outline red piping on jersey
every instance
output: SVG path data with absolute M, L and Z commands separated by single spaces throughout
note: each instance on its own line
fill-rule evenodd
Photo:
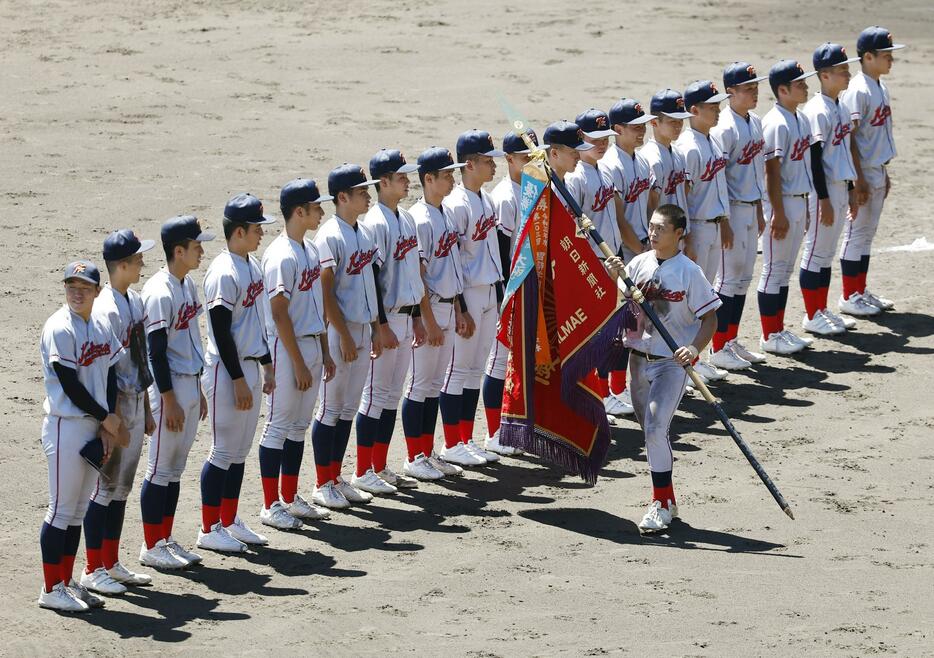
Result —
M 57 513 L 59 494 L 60 493 L 59 486 L 60 458 L 60 433 L 61 417 L 59 417 L 57 422 L 56 431 L 56 452 L 55 475 L 55 499 L 53 503 L 52 515 L 48 525 L 53 525 Z

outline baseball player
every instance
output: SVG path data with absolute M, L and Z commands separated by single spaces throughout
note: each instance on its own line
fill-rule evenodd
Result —
M 462 466 L 476 466 L 499 460 L 499 455 L 476 444 L 472 438 L 475 415 L 479 400 L 481 379 L 494 339 L 503 275 L 496 229 L 497 220 L 491 199 L 481 186 L 493 179 L 496 169 L 494 158 L 504 156 L 503 151 L 495 148 L 492 138 L 486 131 L 470 130 L 458 136 L 456 147 L 458 161 L 467 164 L 461 171 L 462 180 L 444 200 L 443 204 L 450 213 L 458 233 L 464 283 L 464 297 L 467 309 L 476 324 L 476 330 L 469 338 L 456 334 L 453 354 L 439 401 L 446 446 L 441 454 L 443 460 Z
M 854 165 L 856 172 L 855 195 L 858 208 L 851 222 L 846 225 L 841 252 L 841 266 L 843 281 L 843 295 L 838 305 L 841 312 L 851 315 L 873 315 L 870 305 L 882 311 L 893 308 L 894 302 L 866 291 L 866 284 L 872 241 L 876 232 L 883 205 L 891 187 L 891 182 L 885 165 L 897 155 L 894 142 L 891 103 L 888 89 L 880 78 L 890 72 L 894 60 L 893 51 L 905 46 L 893 43 L 891 33 L 885 28 L 874 26 L 865 29 L 858 37 L 857 50 L 862 70 L 854 76 L 841 96 L 841 102 L 850 112 L 855 127 L 851 143 Z
M 519 203 L 522 169 L 529 161 L 531 152 L 522 139 L 512 131 L 503 136 L 503 150 L 507 164 L 507 174 L 494 188 L 490 195 L 497 219 L 497 233 L 502 271 L 506 280 L 510 271 L 515 239 L 515 232 L 521 217 Z M 508 351 L 498 340 L 494 340 L 488 360 L 482 385 L 482 395 L 488 431 L 486 449 L 499 455 L 510 456 L 520 453 L 518 449 L 500 444 L 499 433 Z M 538 140 L 534 131 L 528 129 L 527 134 L 534 145 L 538 147 Z
M 73 568 L 81 534 L 81 527 L 97 477 L 97 471 L 82 457 L 82 451 L 100 436 L 101 444 L 98 448 L 105 462 L 122 427 L 122 420 L 115 414 L 117 390 L 116 366 L 122 355 L 122 344 L 106 321 L 100 316 L 91 315 L 93 304 L 100 291 L 100 272 L 90 261 L 80 260 L 66 266 L 63 276 L 66 303 L 47 320 L 41 334 L 40 349 L 46 393 L 41 441 L 49 467 L 49 504 L 40 533 L 44 580 L 38 599 L 39 607 L 78 613 L 104 604 L 104 600 L 73 580 Z
M 145 333 L 146 318 L 141 296 L 129 287 L 139 281 L 143 263 L 143 253 L 154 247 L 154 240 L 139 240 L 131 230 L 123 229 L 110 234 L 104 241 L 103 254 L 110 280 L 94 303 L 93 314 L 109 325 L 121 341 L 123 349 L 116 365 L 117 391 L 116 412 L 129 433 L 130 441 L 126 448 L 114 447 L 108 460 L 99 476 L 84 519 L 87 566 L 80 579 L 81 585 L 94 592 L 109 595 L 126 593 L 126 585 L 144 585 L 151 582 L 151 576 L 134 573 L 119 563 L 119 545 L 125 513 L 126 502 L 133 484 L 142 448 L 144 433 L 152 436 L 155 426 L 146 390 L 153 380 L 149 369 Z
M 670 88 L 658 92 L 651 98 L 650 111 L 656 118 L 652 119 L 653 137 L 638 151 L 650 168 L 650 187 L 647 211 L 649 217 L 659 205 L 671 203 L 686 210 L 688 206 L 686 196 L 687 173 L 683 159 L 676 149 L 671 148 L 679 136 L 685 119 L 690 119 L 692 115 L 685 111 L 684 99 L 680 93 Z M 690 226 L 685 233 L 690 234 Z M 690 255 L 689 248 L 686 253 Z
M 652 501 L 639 526 L 641 531 L 649 533 L 664 531 L 678 514 L 672 480 L 673 459 L 669 439 L 670 424 L 685 390 L 686 373 L 683 367 L 694 361 L 710 340 L 716 328 L 716 310 L 721 302 L 698 264 L 686 257 L 678 248 L 687 222 L 684 212 L 677 206 L 666 204 L 655 210 L 649 224 L 651 250 L 637 256 L 626 266 L 631 279 L 653 305 L 660 320 L 680 347 L 673 354 L 653 325 L 640 313 L 637 329 L 627 333 L 627 343 L 630 348 L 630 386 L 636 416 L 645 433 L 646 453 L 652 479 Z
M 421 263 L 415 220 L 409 212 L 398 205 L 408 195 L 410 174 L 418 170 L 417 165 L 407 163 L 402 153 L 394 149 L 382 149 L 370 159 L 369 168 L 371 179 L 377 181 L 378 202 L 367 213 L 361 222 L 368 230 L 377 248 L 375 259 L 376 284 L 380 293 L 387 321 L 379 327 L 383 352 L 380 358 L 370 362 L 357 417 L 358 450 L 356 473 L 352 481 L 354 487 L 373 494 L 393 493 L 399 488 L 417 488 L 417 480 L 405 474 L 397 474 L 387 467 L 387 455 L 396 420 L 397 410 L 411 361 L 409 349 L 418 349 L 426 340 L 426 327 L 421 318 L 425 289 L 421 275 Z M 429 306 L 426 326 L 431 329 L 433 342 L 443 337 Z
M 280 529 L 301 528 L 302 521 L 329 518 L 328 510 L 307 503 L 297 492 L 306 434 L 312 420 L 321 379 L 333 377 L 335 366 L 330 354 L 325 334 L 324 310 L 320 279 L 321 271 L 319 251 L 305 233 L 317 230 L 323 215 L 322 202 L 332 200 L 331 196 L 321 195 L 314 180 L 298 178 L 286 184 L 280 191 L 280 207 L 285 223 L 284 229 L 264 252 L 261 263 L 268 307 L 266 316 L 266 333 L 270 348 L 276 383 L 275 389 L 267 398 L 268 413 L 258 452 L 264 499 L 260 517 L 263 524 Z
M 855 320 L 837 315 L 827 308 L 828 294 L 831 277 L 831 264 L 850 206 L 850 188 L 856 176 L 850 145 L 850 134 L 852 123 L 849 110 L 839 103 L 839 94 L 845 90 L 850 80 L 849 64 L 859 58 L 848 58 L 844 48 L 838 44 L 826 43 L 817 48 L 813 55 L 813 62 L 822 89 L 808 101 L 801 112 L 809 121 L 811 133 L 810 155 L 815 195 L 810 200 L 810 214 L 812 218 L 806 230 L 800 267 L 799 280 L 805 306 L 802 328 L 808 332 L 823 336 L 842 333 L 855 325 Z
M 198 319 L 203 312 L 196 286 L 189 273 L 199 268 L 204 252 L 201 242 L 212 241 L 215 235 L 203 231 L 195 216 L 173 217 L 162 225 L 160 235 L 167 265 L 149 278 L 142 290 L 150 364 L 154 382 L 149 388 L 149 402 L 157 426 L 149 444 L 147 468 L 140 494 L 144 539 L 138 560 L 144 565 L 160 569 L 177 569 L 201 562 L 201 556 L 184 548 L 173 536 L 174 519 L 180 491 L 180 481 L 201 420 L 207 417 L 207 401 L 202 392 L 199 377 L 205 364 Z
M 268 544 L 267 538 L 251 530 L 238 514 L 238 505 L 246 459 L 251 448 L 258 420 L 261 394 L 271 395 L 275 389 L 275 376 L 266 336 L 265 310 L 262 300 L 265 285 L 261 265 L 251 254 L 257 250 L 264 234 L 262 226 L 274 223 L 275 219 L 264 216 L 262 203 L 253 195 L 242 193 L 231 198 L 225 206 L 223 223 L 226 247 L 209 265 L 203 283 L 209 333 L 202 383 L 208 402 L 213 445 L 201 472 L 202 525 L 199 531 L 197 545 L 210 550 L 236 553 L 246 551 L 248 545 L 258 546 Z
M 720 92 L 711 80 L 701 80 L 688 85 L 683 96 L 685 108 L 691 115 L 688 128 L 681 133 L 675 145 L 684 160 L 689 182 L 687 188 L 687 213 L 690 218 L 691 230 L 687 241 L 689 250 L 709 281 L 713 282 L 717 277 L 723 253 L 733 249 L 733 235 L 729 222 L 729 201 L 725 171 L 728 159 L 725 150 L 717 137 L 711 135 L 711 129 L 717 125 L 720 112 L 720 104 L 730 96 Z M 728 373 L 701 360 L 693 366 L 697 372 L 710 381 L 722 380 Z
M 476 328 L 463 299 L 463 271 L 458 243 L 459 235 L 450 211 L 443 204 L 443 200 L 453 191 L 455 183 L 453 171 L 465 167 L 467 163 L 455 163 L 449 149 L 433 146 L 419 155 L 417 162 L 423 197 L 408 210 L 415 222 L 422 276 L 429 304 L 422 303 L 422 315 L 430 331 L 429 317 L 443 333 L 440 341 L 432 338 L 417 348 L 411 347 L 411 378 L 402 403 L 402 421 L 407 447 L 407 457 L 403 465 L 403 472 L 410 477 L 425 481 L 437 480 L 447 475 L 463 475 L 462 467 L 445 461 L 434 450 L 434 434 L 439 406 L 439 397 L 454 348 L 455 333 L 468 338 Z M 459 444 L 459 436 L 452 433 L 446 436 L 453 446 Z
M 710 363 L 721 370 L 735 370 L 766 361 L 766 355 L 748 350 L 738 339 L 738 331 L 757 255 L 758 237 L 766 227 L 761 203 L 765 191 L 763 149 L 765 145 L 760 118 L 753 112 L 758 102 L 759 83 L 768 76 L 758 76 L 755 68 L 746 62 L 735 62 L 724 67 L 723 82 L 726 92 L 730 94 L 729 107 L 720 112 L 718 123 L 711 131 L 727 156 L 725 174 L 730 204 L 728 223 L 733 235 L 733 247 L 722 250 L 719 272 L 714 285 L 722 303 L 717 310 L 718 326 L 712 341 Z
M 763 237 L 763 263 L 758 289 L 758 301 L 762 331 L 760 346 L 764 351 L 779 354 L 792 354 L 810 345 L 810 339 L 800 338 L 784 328 L 784 313 L 787 302 L 789 280 L 809 217 L 809 197 L 813 190 L 810 156 L 811 133 L 808 121 L 796 108 L 807 101 L 808 91 L 806 80 L 814 72 L 806 73 L 795 60 L 782 60 L 770 68 L 769 81 L 777 103 L 764 117 L 762 123 L 767 193 L 765 200 L 768 235 Z
M 342 462 L 350 437 L 354 415 L 359 405 L 365 381 L 369 371 L 369 360 L 380 357 L 381 346 L 378 322 L 387 320 L 379 291 L 375 283 L 374 261 L 377 249 L 369 229 L 357 220 L 369 209 L 370 195 L 366 188 L 379 182 L 367 179 L 362 166 L 344 163 L 328 174 L 328 194 L 334 198 L 335 215 L 320 227 L 314 241 L 321 258 L 322 284 L 329 348 L 336 367 L 333 379 L 321 383 L 320 404 L 311 430 L 317 473 L 317 487 L 313 496 L 314 504 L 333 509 L 343 509 L 354 503 L 368 503 L 372 498 L 371 494 L 356 488 L 340 476 Z M 362 441 L 358 430 L 358 445 Z

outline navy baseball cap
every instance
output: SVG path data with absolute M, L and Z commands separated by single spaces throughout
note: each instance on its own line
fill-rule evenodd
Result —
M 645 113 L 640 103 L 634 99 L 622 98 L 613 105 L 610 109 L 608 115 L 611 125 L 621 124 L 624 125 L 635 125 L 644 124 L 656 118 L 654 115 Z
M 847 64 L 859 61 L 859 57 L 848 57 L 844 47 L 841 45 L 828 42 L 820 46 L 815 50 L 812 59 L 815 70 L 819 70 L 842 64 Z
M 458 138 L 456 144 L 456 151 L 458 160 L 463 160 L 465 157 L 478 154 L 493 157 L 501 157 L 505 155 L 504 152 L 495 148 L 492 138 L 488 132 L 473 129 L 462 133 Z
M 733 87 L 748 84 L 758 83 L 768 78 L 768 75 L 759 76 L 754 66 L 745 62 L 733 62 L 725 67 L 723 73 L 723 83 L 725 88 Z
M 713 81 L 707 80 L 701 80 L 690 84 L 685 90 L 683 97 L 685 108 L 688 110 L 695 105 L 700 104 L 718 104 L 730 97 L 729 93 L 720 93 Z
M 531 151 L 521 137 L 513 132 L 508 132 L 503 139 L 503 151 L 507 154 L 526 154 L 531 153 Z M 539 146 L 537 135 L 531 128 L 525 132 L 535 146 Z
M 587 138 L 596 139 L 614 136 L 617 134 L 610 127 L 610 123 L 608 115 L 604 112 L 595 108 L 590 108 L 576 117 L 575 122 Z
M 563 120 L 550 124 L 546 129 L 543 136 L 543 140 L 546 147 L 561 145 L 572 148 L 578 151 L 586 151 L 592 149 L 593 145 L 583 141 L 583 133 L 579 126 L 575 123 Z
M 339 192 L 351 189 L 365 187 L 378 184 L 379 181 L 367 180 L 365 172 L 360 165 L 344 163 L 331 171 L 328 176 L 328 193 L 335 199 Z
M 798 62 L 794 60 L 782 60 L 771 67 L 769 74 L 769 83 L 774 88 L 781 85 L 804 79 L 816 74 L 814 71 L 806 73 Z
M 400 151 L 395 149 L 382 149 L 369 160 L 369 170 L 371 178 L 376 180 L 385 175 L 389 175 L 395 173 L 409 174 L 418 170 L 418 166 L 414 164 L 408 164 Z
M 103 246 L 103 257 L 105 261 L 116 261 L 124 259 L 135 254 L 148 251 L 154 247 L 155 243 L 153 240 L 140 240 L 131 229 L 123 229 L 112 232 L 104 241 Z
M 224 210 L 224 218 L 232 222 L 238 223 L 261 224 L 268 224 L 275 223 L 276 219 L 264 216 L 262 203 L 258 198 L 248 193 L 240 193 L 231 198 L 227 203 Z
M 460 169 L 466 166 L 466 163 L 454 163 L 453 156 L 448 148 L 434 146 L 427 149 L 419 155 L 417 161 L 418 171 L 422 174 L 439 171 Z
M 674 119 L 689 119 L 692 115 L 685 111 L 685 103 L 682 95 L 678 92 L 669 88 L 660 91 L 653 95 L 650 102 L 650 110 L 652 114 L 657 115 L 662 114 Z
M 99 269 L 91 262 L 87 260 L 78 260 L 67 265 L 64 269 L 62 281 L 67 281 L 71 279 L 78 279 L 99 286 L 101 278 Z
M 210 241 L 216 239 L 214 233 L 202 231 L 200 224 L 196 217 L 191 215 L 180 215 L 172 218 L 166 221 L 161 227 L 160 236 L 164 247 L 184 242 L 188 240 L 193 240 L 201 242 Z
M 332 200 L 333 197 L 326 195 L 321 195 L 316 182 L 312 179 L 298 178 L 289 182 L 281 188 L 279 201 L 280 208 L 284 210 L 308 203 L 319 203 Z
M 871 26 L 863 30 L 860 34 L 857 40 L 857 52 L 861 55 L 866 52 L 873 51 L 890 51 L 904 48 L 905 44 L 894 44 L 891 33 L 885 28 L 877 26 Z

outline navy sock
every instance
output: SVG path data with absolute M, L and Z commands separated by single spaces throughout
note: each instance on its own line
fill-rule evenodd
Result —
M 453 394 L 441 393 L 439 399 L 439 406 L 443 424 L 450 425 L 459 426 L 462 412 L 462 396 Z
M 231 464 L 226 472 L 223 485 L 222 498 L 229 499 L 239 499 L 245 467 L 243 462 L 238 464 Z
M 665 488 L 671 486 L 672 482 L 672 471 L 660 472 L 651 471 L 651 475 L 653 487 L 658 488 Z
M 716 311 L 717 323 L 717 327 L 716 331 L 719 333 L 726 333 L 733 317 L 733 311 L 734 298 L 726 295 L 718 294 L 722 304 Z
M 76 556 L 80 542 L 82 529 L 81 525 L 70 525 L 65 532 L 65 538 L 63 556 L 68 556 L 72 557 Z
M 174 517 L 176 512 L 180 491 L 180 482 L 169 482 L 166 488 L 164 514 L 167 517 Z
M 332 454 L 332 462 L 337 462 L 342 464 L 350 438 L 353 422 L 350 420 L 339 419 L 335 429 L 334 450 Z
M 56 565 L 61 562 L 64 551 L 66 531 L 44 522 L 41 527 L 39 540 L 42 559 L 42 563 L 50 565 Z
M 316 420 L 313 422 L 311 435 L 314 461 L 317 466 L 327 467 L 331 464 L 335 440 L 336 427 L 325 424 Z
M 821 272 L 814 272 L 802 268 L 799 271 L 799 283 L 802 290 L 818 290 L 821 286 Z
M 101 505 L 95 502 L 91 501 L 89 505 L 83 521 L 85 537 L 86 548 L 91 549 L 100 549 L 103 542 L 107 513 L 107 506 Z
M 779 293 L 779 312 L 786 310 L 789 291 L 789 286 L 785 286 L 780 288 Z
M 820 273 L 820 288 L 826 288 L 830 286 L 832 276 L 832 272 L 830 267 L 825 268 L 821 268 Z
M 460 420 L 472 422 L 475 420 L 477 408 L 479 403 L 480 393 L 480 389 L 470 389 L 464 388 L 462 395 L 461 413 Z
M 733 297 L 733 314 L 731 320 L 731 324 L 738 325 L 740 324 L 746 300 L 746 295 L 737 295 Z
M 856 277 L 860 275 L 861 271 L 861 261 L 847 260 L 841 259 L 840 261 L 841 271 L 842 275 Z
M 423 435 L 425 402 L 418 402 L 405 398 L 402 400 L 402 421 L 404 436 L 412 438 L 418 438 Z
M 439 411 L 439 397 L 426 398 L 424 402 L 423 422 L 422 431 L 422 435 L 433 435 L 435 430 Z
M 378 432 L 376 438 L 376 443 L 386 444 L 390 444 L 397 418 L 397 413 L 396 409 L 384 409 L 378 421 Z
M 226 476 L 226 471 L 214 465 L 210 461 L 206 461 L 202 469 L 201 476 L 201 496 L 203 505 L 213 507 L 219 507 L 221 503 L 222 493 L 224 489 Z
M 284 443 L 282 452 L 281 473 L 287 475 L 298 476 L 303 459 L 304 447 L 304 441 L 293 441 L 287 439 Z
M 485 376 L 482 390 L 484 407 L 490 409 L 498 409 L 502 407 L 502 403 L 505 380 L 489 376 Z
M 357 446 L 372 447 L 376 439 L 379 429 L 379 420 L 368 416 L 362 413 L 357 413 L 356 420 Z
M 104 529 L 104 538 L 114 540 L 120 539 L 125 518 L 126 500 L 119 501 L 114 499 L 107 507 L 106 519 Z
M 282 463 L 283 450 L 259 445 L 258 454 L 261 478 L 274 478 L 278 479 Z
M 864 274 L 868 272 L 870 263 L 870 255 L 862 255 L 860 262 L 860 273 Z
M 167 487 L 152 483 L 149 479 L 144 479 L 141 489 L 140 496 L 140 500 L 143 524 L 161 525 L 165 513 L 167 493 Z

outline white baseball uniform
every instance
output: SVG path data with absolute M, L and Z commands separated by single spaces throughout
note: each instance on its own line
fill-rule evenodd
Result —
M 231 311 L 231 331 L 245 381 L 252 393 L 253 405 L 249 410 L 238 410 L 235 405 L 233 382 L 227 369 L 221 361 L 209 312 L 208 317 L 209 333 L 202 384 L 207 397 L 213 441 L 209 462 L 217 467 L 226 471 L 232 464 L 244 463 L 251 448 L 259 416 L 263 379 L 259 360 L 269 353 L 266 337 L 265 311 L 262 297 L 265 285 L 259 264 L 253 256 L 242 257 L 225 249 L 209 265 L 203 283 L 207 311 L 219 305 Z
M 791 113 L 777 103 L 763 118 L 762 124 L 765 147 L 764 157 L 766 161 L 776 158 L 780 159 L 783 202 L 785 215 L 789 223 L 789 229 L 784 239 L 776 240 L 771 233 L 772 210 L 767 196 L 762 200 L 767 223 L 766 231 L 763 235 L 763 262 L 758 291 L 770 294 L 779 294 L 781 288 L 787 287 L 802 240 L 809 212 L 808 200 L 813 191 L 810 166 L 810 151 L 811 135 L 807 119 L 798 111 Z
M 377 248 L 376 259 L 379 268 L 378 283 L 389 327 L 399 341 L 399 347 L 395 349 L 384 349 L 380 358 L 370 361 L 370 371 L 365 381 L 359 412 L 377 420 L 384 409 L 397 409 L 411 362 L 409 350 L 414 338 L 414 312 L 425 293 L 420 270 L 420 256 L 415 221 L 411 214 L 400 207 L 396 212 L 379 202 L 368 212 L 362 221 L 372 235 Z
M 322 376 L 323 358 L 320 341 L 325 331 L 323 298 L 320 279 L 321 267 L 318 250 L 312 241 L 306 238 L 299 242 L 290 238 L 284 230 L 266 249 L 261 260 L 267 307 L 271 300 L 281 295 L 288 300 L 288 314 L 305 365 L 312 375 L 312 384 L 303 392 L 296 387 L 293 360 L 280 340 L 277 327 L 269 307 L 266 313 L 266 333 L 275 374 L 276 385 L 274 391 L 266 397 L 268 413 L 260 444 L 266 448 L 281 449 L 286 439 L 302 443 L 313 418 Z
M 633 229 L 638 239 L 644 242 L 648 237 L 648 193 L 651 187 L 651 174 L 649 166 L 644 157 L 638 153 L 631 155 L 615 144 L 610 146 L 601 161 L 602 169 L 608 172 L 615 189 L 623 201 L 625 219 Z M 625 262 L 629 262 L 635 255 L 622 245 Z
M 521 218 L 519 199 L 520 195 L 520 185 L 514 181 L 507 175 L 496 185 L 490 195 L 498 221 L 498 229 L 510 239 L 510 261 L 515 249 L 516 231 Z M 508 351 L 498 340 L 494 340 L 485 369 L 485 374 L 496 379 L 505 379 Z M 508 272 L 503 277 L 508 280 Z
M 584 213 L 592 219 L 595 227 L 614 254 L 618 254 L 622 242 L 614 199 L 616 189 L 609 173 L 601 168 L 579 161 L 574 171 L 565 175 L 565 185 Z M 601 260 L 606 258 L 592 239 L 589 244 Z
M 418 348 L 411 348 L 411 378 L 404 397 L 416 402 L 422 402 L 428 397 L 437 397 L 443 385 L 445 373 L 452 358 L 455 341 L 455 310 L 456 296 L 463 292 L 463 277 L 458 243 L 459 235 L 450 212 L 444 206 L 436 207 L 429 204 L 422 197 L 409 211 L 415 222 L 420 256 L 425 267 L 424 279 L 427 286 L 433 314 L 444 336 L 444 343 L 440 346 L 422 345 Z
M 368 355 L 371 347 L 371 323 L 377 320 L 378 310 L 375 281 L 372 266 L 377 250 L 368 228 L 358 221 L 353 227 L 335 214 L 317 230 L 314 242 L 319 251 L 322 269 L 334 269 L 334 293 L 348 329 L 357 349 L 357 359 L 349 363 L 344 361 L 340 348 L 340 336 L 332 323 L 327 330 L 329 349 L 336 366 L 335 375 L 330 382 L 321 381 L 320 402 L 316 416 L 317 420 L 334 427 L 338 420 L 352 420 L 358 407 L 369 365 Z
M 655 140 L 650 140 L 638 150 L 638 154 L 645 160 L 649 168 L 651 189 L 657 190 L 659 195 L 659 205 L 670 204 L 676 205 L 686 212 L 689 221 L 688 207 L 686 192 L 687 173 L 685 164 L 681 155 L 675 148 L 663 146 Z M 685 233 L 691 233 L 690 220 Z
M 147 319 L 146 335 L 164 328 L 167 334 L 167 356 L 174 395 L 184 414 L 183 430 L 177 432 L 167 429 L 164 419 L 161 394 L 155 382 L 149 388 L 150 405 L 156 425 L 156 433 L 150 438 L 146 478 L 154 484 L 165 486 L 170 482 L 179 482 L 196 435 L 200 416 L 200 402 L 201 390 L 198 379 L 204 367 L 204 361 L 198 317 L 204 313 L 195 284 L 190 276 L 180 280 L 170 273 L 167 268 L 162 268 L 146 282 L 141 293 Z
M 78 380 L 101 407 L 108 410 L 107 391 L 108 370 L 122 357 L 123 347 L 110 325 L 101 316 L 92 315 L 87 322 L 65 305 L 50 316 L 43 327 L 40 342 L 40 350 L 46 393 L 43 408 L 45 415 L 42 426 L 41 441 L 49 466 L 49 503 L 45 518 L 46 523 L 60 529 L 82 524 L 98 474 L 80 455 L 80 449 L 97 435 L 101 423 L 74 404 L 65 392 L 53 366 L 55 362 L 76 371 Z
M 758 240 L 758 227 L 757 210 L 765 194 L 764 165 L 763 151 L 765 145 L 760 117 L 751 112 L 744 118 L 728 106 L 720 114 L 718 125 L 710 131 L 719 141 L 727 158 L 725 173 L 730 204 L 729 221 L 734 237 L 733 248 L 728 250 L 721 249 L 721 263 L 714 287 L 719 294 L 730 297 L 746 294 L 752 279 L 757 254 Z

